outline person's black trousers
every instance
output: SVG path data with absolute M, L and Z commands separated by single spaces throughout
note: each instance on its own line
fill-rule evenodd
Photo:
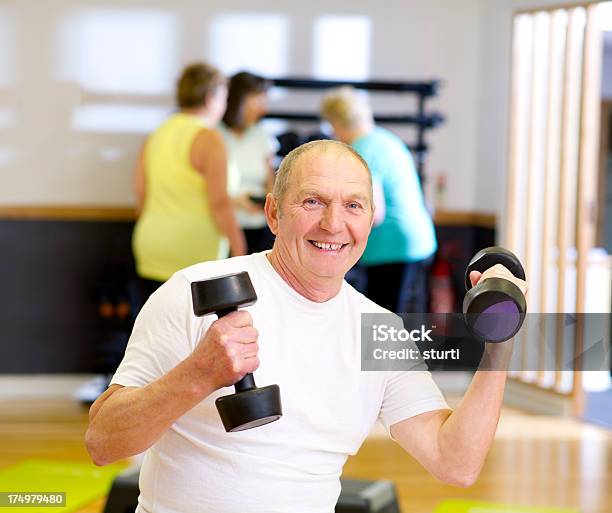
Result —
M 257 253 L 266 250 L 271 249 L 274 243 L 275 237 L 267 226 L 266 227 L 255 229 L 243 229 L 247 245 L 247 254 Z
M 430 257 L 421 261 L 392 263 L 370 266 L 364 266 L 366 281 L 364 295 L 379 305 L 394 312 L 419 313 L 426 313 L 428 308 L 429 293 L 429 271 L 434 257 Z

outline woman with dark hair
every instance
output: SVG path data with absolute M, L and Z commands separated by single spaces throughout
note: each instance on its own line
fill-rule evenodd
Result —
M 227 90 L 226 80 L 216 68 L 204 63 L 196 63 L 185 68 L 177 84 L 176 99 L 180 110 L 172 115 L 147 138 L 139 155 L 135 176 L 135 191 L 138 215 L 132 241 L 137 273 L 141 279 L 145 298 L 178 270 L 202 261 L 226 258 L 230 249 L 233 255 L 245 254 L 246 248 L 244 236 L 235 220 L 232 203 L 228 190 L 228 171 L 226 151 L 222 136 L 213 127 L 218 124 L 226 108 Z
M 258 122 L 267 112 L 267 91 L 271 83 L 264 78 L 247 72 L 241 72 L 230 78 L 227 107 L 220 130 L 227 144 L 230 167 L 241 178 L 237 194 L 232 197 L 238 221 L 245 234 L 249 253 L 258 252 L 271 248 L 274 238 L 268 227 L 263 211 L 263 201 L 267 192 L 271 191 L 274 178 L 272 159 L 278 148 L 278 141 L 266 133 Z

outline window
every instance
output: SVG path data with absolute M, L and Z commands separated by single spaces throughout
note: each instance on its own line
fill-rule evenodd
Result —
M 155 94 L 171 92 L 176 76 L 177 53 L 176 49 L 177 31 L 175 16 L 164 12 L 139 9 L 106 9 L 100 8 L 79 11 L 65 18 L 58 26 L 58 74 L 60 79 L 77 81 L 87 90 L 98 92 Z
M 152 131 L 170 114 L 170 109 L 166 107 L 118 104 L 87 104 L 76 109 L 72 116 L 72 129 L 83 132 L 126 133 L 147 133 Z
M 595 270 L 593 207 L 596 203 L 597 149 L 599 122 L 601 51 L 601 33 L 598 24 L 606 16 L 597 9 L 606 5 L 593 4 L 585 7 L 559 8 L 538 12 L 517 13 L 514 20 L 512 90 L 505 245 L 521 256 L 529 280 L 531 312 L 585 312 L 603 307 L 610 297 L 609 279 L 586 280 Z M 572 395 L 577 413 L 581 405 L 581 373 L 562 370 L 561 364 L 581 355 L 585 347 L 585 324 L 580 316 L 567 334 L 563 316 L 559 317 L 536 336 L 521 340 L 519 357 L 526 362 L 533 356 L 540 362 L 547 360 L 545 339 L 552 342 L 555 373 L 544 372 L 545 365 L 539 373 L 521 372 L 520 379 Z
M 212 20 L 209 34 L 208 55 L 208 60 L 215 65 L 225 73 L 230 75 L 242 70 L 247 70 L 268 77 L 284 76 L 287 72 L 289 36 L 289 27 L 287 17 L 274 14 L 241 13 L 243 14 L 225 14 L 217 16 Z
M 315 77 L 320 79 L 363 80 L 369 77 L 369 60 L 371 27 L 369 18 L 362 16 L 326 16 L 318 18 L 314 26 L 314 63 L 313 72 Z

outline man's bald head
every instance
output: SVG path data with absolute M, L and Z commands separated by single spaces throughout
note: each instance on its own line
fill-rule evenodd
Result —
M 276 176 L 272 193 L 277 205 L 281 208 L 283 200 L 295 174 L 294 172 L 302 159 L 313 153 L 337 152 L 344 153 L 352 157 L 362 165 L 365 171 L 369 181 L 370 201 L 373 205 L 372 182 L 371 173 L 367 164 L 363 158 L 350 146 L 341 142 L 332 140 L 316 140 L 304 144 L 291 151 L 282 161 Z

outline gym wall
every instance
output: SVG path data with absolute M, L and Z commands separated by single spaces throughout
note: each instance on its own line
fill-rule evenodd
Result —
M 0 374 L 43 373 L 79 373 L 112 372 L 108 368 L 111 360 L 115 363 L 117 351 L 123 353 L 129 320 L 102 319 L 99 312 L 102 302 L 116 303 L 129 298 L 129 286 L 133 268 L 130 246 L 132 223 L 119 221 L 0 220 L 0 239 L 2 243 L 0 266 L 3 270 L 0 291 Z
M 281 74 L 313 76 L 315 64 L 313 54 L 314 24 L 324 16 L 338 13 L 365 17 L 370 20 L 369 58 L 366 63 L 370 76 L 381 78 L 441 78 L 446 83 L 442 94 L 431 106 L 446 114 L 448 122 L 429 136 L 432 149 L 427 165 L 430 178 L 443 171 L 448 177 L 447 209 L 501 214 L 505 174 L 508 116 L 511 20 L 513 9 L 554 4 L 554 0 L 480 0 L 423 2 L 418 0 L 386 3 L 383 12 L 371 1 L 279 4 L 271 1 L 258 2 L 256 8 L 248 1 L 208 2 L 205 10 L 193 1 L 115 2 L 111 5 L 93 0 L 42 2 L 29 0 L 3 3 L 0 7 L 0 162 L 1 175 L 0 204 L 70 204 L 129 205 L 132 201 L 130 177 L 135 156 L 146 130 L 109 132 L 79 131 L 73 128 L 76 117 L 91 116 L 91 106 L 118 100 L 124 92 L 108 79 L 106 93 L 88 96 L 89 107 L 73 113 L 87 87 L 57 79 L 65 72 L 65 28 L 75 16 L 100 13 L 117 18 L 150 15 L 154 27 L 168 17 L 173 36 L 168 44 L 160 44 L 168 58 L 159 68 L 168 75 L 161 79 L 161 91 L 155 91 L 158 84 L 142 84 L 141 93 L 127 91 L 135 104 L 159 100 L 170 109 L 172 83 L 183 63 L 202 58 L 214 60 L 211 32 L 223 15 L 240 13 L 254 17 L 272 14 L 285 21 L 289 36 L 286 47 L 268 68 L 283 67 Z M 100 67 L 99 74 L 113 77 L 113 55 L 103 52 L 90 62 L 78 63 L 86 75 L 91 68 Z M 141 124 L 153 127 L 155 120 L 149 111 L 149 120 Z M 142 60 L 150 59 L 152 53 L 143 51 Z M 120 66 L 119 71 L 126 74 L 126 66 Z M 129 110 L 118 113 L 129 117 Z
M 160 111 L 172 109 L 172 88 L 175 77 L 184 63 L 199 59 L 217 60 L 210 36 L 224 16 L 242 14 L 254 20 L 271 14 L 283 21 L 288 36 L 286 47 L 259 71 L 271 75 L 316 76 L 314 28 L 321 17 L 339 13 L 369 18 L 369 57 L 362 63 L 371 77 L 386 79 L 441 78 L 445 83 L 440 96 L 431 102 L 431 108 L 445 113 L 448 122 L 427 136 L 431 149 L 426 166 L 431 185 L 439 171 L 448 175 L 446 209 L 502 214 L 505 183 L 512 9 L 546 2 L 509 0 L 419 1 L 386 2 L 384 11 L 373 1 L 302 3 L 259 2 L 210 0 L 204 9 L 201 2 L 135 1 L 58 0 L 54 2 L 6 1 L 0 7 L 0 258 L 3 280 L 0 295 L 0 372 L 92 372 L 96 366 L 95 341 L 99 285 L 104 273 L 124 272 L 129 265 L 130 220 L 46 220 L 44 215 L 26 221 L 8 213 L 12 206 L 32 206 L 129 208 L 133 203 L 131 182 L 135 157 L 147 131 L 154 126 Z M 73 20 L 90 23 L 98 17 L 115 30 L 114 38 L 123 42 L 122 28 L 143 19 L 171 36 L 165 43 L 139 50 L 138 41 L 146 46 L 150 32 L 135 30 L 121 52 L 102 46 L 85 62 L 67 33 L 85 37 Z M 314 99 L 305 96 L 292 103 L 293 108 L 312 107 Z M 118 64 L 123 54 L 138 59 L 134 67 Z M 95 115 L 100 106 L 106 109 L 105 123 L 96 125 Z M 162 75 L 138 75 L 140 70 L 162 70 Z M 282 106 L 288 99 L 278 95 L 271 106 Z M 92 76 L 101 82 L 97 86 L 89 82 Z M 392 110 L 397 105 L 381 104 Z
M 445 83 L 440 97 L 431 102 L 431 109 L 443 112 L 449 121 L 427 139 L 432 148 L 427 165 L 431 177 L 442 171 L 448 175 L 447 209 L 466 210 L 494 210 L 495 202 L 485 205 L 474 197 L 477 171 L 478 115 L 481 90 L 481 37 L 484 25 L 482 1 L 387 2 L 383 12 L 375 2 L 283 3 L 234 1 L 230 3 L 212 0 L 204 8 L 200 2 L 119 2 L 73 1 L 39 2 L 29 0 L 7 4 L 0 9 L 0 24 L 11 27 L 4 37 L 7 69 L 0 73 L 3 97 L 8 112 L 4 115 L 2 131 L 9 142 L 2 160 L 3 185 L 0 189 L 0 204 L 125 206 L 132 204 L 131 175 L 137 152 L 146 132 L 153 128 L 159 115 L 172 108 L 172 92 L 174 80 L 185 63 L 197 59 L 219 60 L 218 49 L 210 38 L 243 15 L 251 20 L 280 25 L 278 32 L 287 35 L 282 49 L 266 47 L 270 54 L 261 64 L 251 58 L 254 71 L 290 76 L 315 76 L 317 69 L 315 30 L 321 19 L 328 15 L 358 16 L 370 21 L 368 54 L 358 68 L 372 77 L 384 79 L 418 79 L 441 78 Z M 292 108 L 310 108 L 317 105 L 316 97 L 305 95 L 291 98 Z M 117 43 L 95 46 L 96 41 L 104 41 L 105 27 Z M 105 105 L 108 121 L 91 120 Z M 231 73 L 226 62 L 242 62 L 234 57 L 216 63 Z M 277 95 L 270 105 L 282 107 L 287 100 Z M 398 109 L 398 104 L 381 102 L 384 109 Z M 125 25 L 133 26 L 134 34 L 125 34 Z M 82 53 L 93 47 L 90 61 Z M 409 102 L 401 105 L 409 111 L 414 107 Z M 121 58 L 137 61 L 132 67 Z M 111 129 L 124 122 L 126 127 Z

